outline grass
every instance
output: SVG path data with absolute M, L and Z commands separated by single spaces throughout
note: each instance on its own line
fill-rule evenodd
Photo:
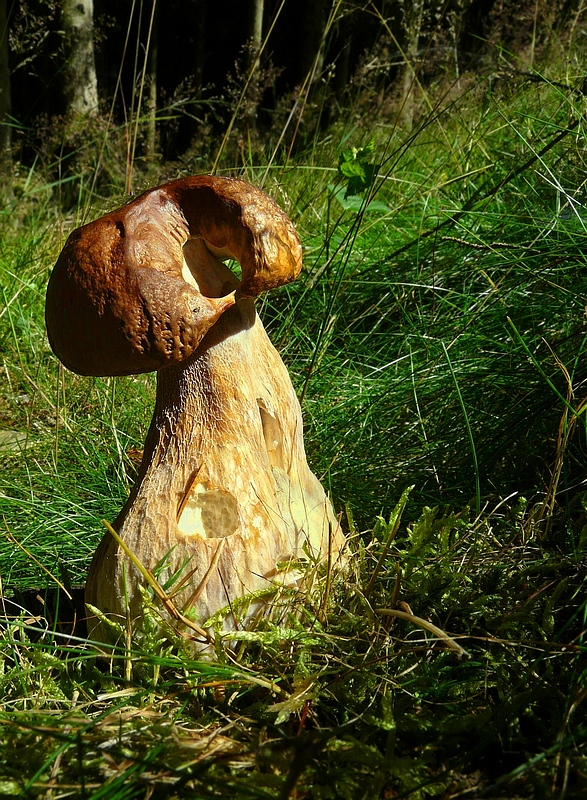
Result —
M 299 281 L 263 299 L 259 309 L 303 399 L 308 457 L 343 513 L 350 540 L 349 569 L 332 580 L 316 565 L 304 591 L 276 599 L 270 616 L 232 648 L 220 647 L 217 661 L 198 661 L 171 630 L 164 636 L 154 628 L 112 650 L 65 636 L 43 616 L 12 608 L 0 632 L 0 795 L 31 797 L 365 798 L 378 797 L 583 797 L 586 788 L 585 663 L 587 507 L 584 481 L 585 311 L 587 300 L 584 133 L 581 98 L 549 82 L 523 78 L 505 85 L 479 85 L 424 114 L 412 132 L 376 122 L 367 130 L 336 125 L 293 158 L 252 157 L 237 172 L 271 192 L 285 207 L 303 236 L 306 270 Z M 50 352 L 43 327 L 44 289 L 53 260 L 75 220 L 64 215 L 41 180 L 20 192 L 18 221 L 8 208 L 1 224 L 0 397 L 3 469 L 0 479 L 0 564 L 4 590 L 81 582 L 101 532 L 100 518 L 114 519 L 133 479 L 132 448 L 141 448 L 153 401 L 153 378 L 85 379 L 63 372 Z M 363 197 L 344 201 L 337 167 L 340 150 L 374 137 L 376 178 Z
M 567 136 L 522 172 L 519 162 L 529 162 L 566 129 L 570 105 L 559 103 L 549 110 L 548 125 L 534 123 L 536 138 L 522 140 L 514 127 L 534 114 L 528 104 L 542 105 L 546 89 L 522 88 L 524 114 L 510 107 L 511 124 L 505 126 L 499 101 L 483 112 L 475 127 L 452 107 L 450 115 L 451 141 L 448 147 L 444 118 L 423 128 L 411 139 L 409 151 L 396 146 L 399 160 L 383 178 L 376 197 L 390 205 L 389 213 L 367 212 L 360 221 L 351 211 L 341 217 L 332 236 L 328 227 L 316 232 L 305 283 L 291 289 L 295 307 L 283 322 L 276 315 L 278 339 L 303 386 L 312 365 L 305 412 L 310 419 L 316 397 L 319 450 L 336 459 L 330 470 L 334 495 L 352 502 L 354 496 L 369 507 L 387 508 L 399 489 L 414 481 L 425 502 L 467 502 L 472 495 L 535 491 L 546 462 L 555 458 L 555 447 L 545 454 L 545 441 L 553 437 L 563 406 L 530 357 L 533 353 L 559 392 L 567 396 L 562 364 L 568 364 L 577 391 L 582 379 L 580 361 L 572 367 L 581 348 L 586 293 L 582 273 L 585 228 L 579 191 L 585 177 L 581 166 L 570 163 L 559 189 L 552 188 L 553 175 L 570 148 Z M 315 358 L 316 319 L 324 320 L 319 352 Z M 377 451 L 377 463 L 364 464 L 364 454 Z M 358 492 L 356 477 L 369 479 Z M 313 273 L 321 273 L 321 281 L 314 287 Z M 419 153 L 426 153 L 426 173 Z
M 554 556 L 533 542 L 524 544 L 521 509 L 502 507 L 491 515 L 493 526 L 460 513 L 443 516 L 430 510 L 395 540 L 373 583 L 369 581 L 390 529 L 381 520 L 368 546 L 355 537 L 348 580 L 334 584 L 330 613 L 324 618 L 320 611 L 324 578 L 317 578 L 312 592 L 274 607 L 273 618 L 245 638 L 244 647 L 211 663 L 196 662 L 177 643 L 142 640 L 131 650 L 111 653 L 105 664 L 96 660 L 96 648 L 79 641 L 63 646 L 50 630 L 30 643 L 31 621 L 16 620 L 5 633 L 10 649 L 2 682 L 5 699 L 0 721 L 3 739 L 11 744 L 0 756 L 7 794 L 62 794 L 70 787 L 89 796 L 134 797 L 148 792 L 180 797 L 377 797 L 392 789 L 397 797 L 482 796 L 549 796 L 553 788 L 579 798 L 583 790 L 585 730 L 578 710 L 584 691 L 585 568 L 575 559 Z M 376 610 L 389 605 L 400 571 L 402 596 L 415 612 L 450 630 L 467 652 L 462 658 L 419 626 L 390 618 Z

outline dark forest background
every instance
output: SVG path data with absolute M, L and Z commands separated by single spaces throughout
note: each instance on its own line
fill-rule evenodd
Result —
M 97 134 L 110 134 L 131 122 L 135 127 L 124 160 L 140 164 L 182 160 L 187 171 L 208 169 L 220 136 L 232 118 L 229 139 L 235 148 L 254 148 L 260 143 L 285 147 L 290 154 L 342 115 L 355 114 L 359 124 L 373 115 L 399 120 L 409 128 L 418 112 L 418 91 L 434 82 L 452 85 L 505 68 L 529 69 L 553 41 L 561 42 L 561 32 L 577 23 L 577 0 L 373 0 L 355 3 L 348 0 L 120 0 L 0 0 L 0 115 L 4 158 L 23 165 L 49 166 L 59 157 L 60 176 L 74 165 L 80 169 L 80 153 Z M 130 193 L 135 187 L 126 166 L 125 188 Z

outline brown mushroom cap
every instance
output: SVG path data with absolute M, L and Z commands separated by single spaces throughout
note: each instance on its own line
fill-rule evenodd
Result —
M 295 280 L 301 268 L 301 243 L 289 219 L 271 198 L 255 187 L 236 179 L 200 176 L 174 181 L 149 191 L 132 202 L 72 232 L 52 272 L 47 291 L 46 319 L 49 341 L 57 357 L 72 371 L 86 375 L 125 375 L 151 371 L 185 360 L 195 351 L 205 334 L 227 308 L 234 304 L 237 279 L 222 281 L 223 297 L 209 290 L 205 294 L 184 278 L 184 246 L 189 239 L 202 239 L 210 254 L 206 260 L 224 276 L 226 271 L 214 256 L 235 258 L 243 268 L 239 295 L 251 298 L 266 290 Z

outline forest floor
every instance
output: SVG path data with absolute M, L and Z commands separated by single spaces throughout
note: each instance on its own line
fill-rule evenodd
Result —
M 587 593 L 587 499 L 585 475 L 587 236 L 584 98 L 562 79 L 534 72 L 524 77 L 472 82 L 456 97 L 421 108 L 413 129 L 361 120 L 380 118 L 363 105 L 288 158 L 267 149 L 218 168 L 262 187 L 279 202 L 298 228 L 304 247 L 305 271 L 298 281 L 259 303 L 259 311 L 302 399 L 309 462 L 330 493 L 349 538 L 348 564 L 342 573 L 309 563 L 303 590 L 279 592 L 269 616 L 228 644 L 219 639 L 216 660 L 199 660 L 173 630 L 147 629 L 110 648 L 65 634 L 35 597 L 48 587 L 62 605 L 81 583 L 106 521 L 114 519 L 128 492 L 153 406 L 154 377 L 101 379 L 77 377 L 57 365 L 44 331 L 44 295 L 50 270 L 69 230 L 123 201 L 122 191 L 92 193 L 89 181 L 78 183 L 80 203 L 64 212 L 58 184 L 32 169 L 19 175 L 14 200 L 0 218 L 0 455 L 1 575 L 5 608 L 0 630 L 0 796 L 59 798 L 360 798 L 585 797 L 587 790 Z M 164 165 L 159 178 L 179 176 L 182 165 Z M 350 173 L 360 178 L 347 195 Z

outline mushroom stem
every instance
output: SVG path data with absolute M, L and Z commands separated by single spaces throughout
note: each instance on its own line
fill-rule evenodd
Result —
M 322 487 L 308 467 L 304 450 L 300 407 L 284 364 L 270 342 L 250 300 L 241 299 L 214 325 L 190 360 L 159 370 L 156 405 L 136 486 L 114 525 L 127 546 L 152 567 L 167 558 L 160 580 L 164 582 L 179 570 L 194 571 L 193 577 L 174 600 L 177 607 L 188 613 L 195 586 L 199 588 L 222 538 L 230 538 L 197 601 L 197 619 L 200 624 L 235 599 L 297 576 L 283 564 L 296 563 L 310 554 L 320 560 L 332 549 L 337 554 L 343 544 L 342 532 Z M 88 602 L 115 616 L 125 614 L 120 598 L 131 597 L 131 615 L 140 617 L 140 596 L 137 585 L 142 579 L 111 536 L 105 537 L 94 558 L 87 582 Z M 224 627 L 233 628 L 247 622 L 246 611 L 238 621 L 228 615 Z

